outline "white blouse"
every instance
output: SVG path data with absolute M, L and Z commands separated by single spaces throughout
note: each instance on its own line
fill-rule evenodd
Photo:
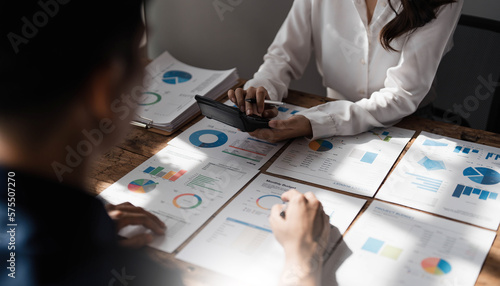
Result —
M 246 83 L 244 88 L 264 86 L 268 91 L 272 100 L 280 100 L 287 95 L 288 87 L 291 80 L 300 78 L 309 61 L 312 50 L 315 51 L 317 68 L 323 79 L 323 83 L 327 88 L 328 96 L 339 100 L 314 107 L 299 113 L 310 120 L 313 131 L 313 139 L 337 135 L 351 135 L 363 132 L 372 128 L 392 125 L 415 111 L 429 92 L 441 59 L 445 53 L 451 49 L 453 34 L 461 12 L 463 0 L 443 6 L 439 10 L 436 19 L 412 33 L 393 40 L 390 45 L 399 52 L 387 51 L 380 45 L 379 36 L 381 29 L 396 16 L 386 0 L 379 0 L 369 25 L 365 0 L 295 0 L 287 17 L 264 58 L 264 62 L 252 79 Z M 400 0 L 390 0 L 395 9 L 400 8 Z

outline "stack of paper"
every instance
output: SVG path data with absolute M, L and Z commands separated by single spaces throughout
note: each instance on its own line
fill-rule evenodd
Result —
M 167 52 L 165 52 L 146 67 L 146 73 L 144 90 L 139 101 L 139 107 L 137 112 L 136 121 L 149 125 L 156 128 L 170 132 L 175 130 L 197 113 L 199 109 L 194 98 L 197 94 L 208 98 L 215 99 L 224 93 L 238 82 L 238 75 L 236 69 L 227 70 L 223 71 L 203 69 L 190 66 L 178 61 Z

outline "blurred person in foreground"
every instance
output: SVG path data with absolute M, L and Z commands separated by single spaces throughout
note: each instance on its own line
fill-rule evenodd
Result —
M 151 213 L 127 203 L 119 205 L 104 205 L 93 196 L 87 193 L 85 184 L 92 162 L 124 137 L 135 109 L 133 88 L 139 86 L 142 75 L 139 54 L 139 42 L 144 32 L 141 16 L 141 0 L 108 1 L 42 0 L 38 1 L 3 1 L 0 5 L 0 80 L 1 92 L 0 115 L 0 197 L 0 258 L 2 262 L 0 285 L 178 285 L 183 284 L 175 270 L 154 262 L 139 248 L 151 242 L 154 235 L 165 235 L 165 225 Z M 318 285 L 322 268 L 317 263 L 321 256 L 320 238 L 325 236 L 327 219 L 320 204 L 313 195 L 291 191 L 284 194 L 283 199 L 289 202 L 286 219 L 279 215 L 281 206 L 274 206 L 270 220 L 277 239 L 283 245 L 287 258 L 282 285 Z M 127 225 L 143 225 L 153 232 L 119 240 L 116 232 Z

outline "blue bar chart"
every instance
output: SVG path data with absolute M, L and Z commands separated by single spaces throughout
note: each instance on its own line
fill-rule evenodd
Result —
M 459 153 L 468 154 L 472 152 L 473 153 L 479 153 L 479 150 L 475 149 L 467 148 L 469 147 L 456 146 L 453 152 L 455 153 Z
M 487 160 L 491 158 L 492 159 L 496 161 L 496 160 L 500 159 L 500 154 L 496 154 L 491 152 L 489 152 L 486 157 L 485 159 Z
M 481 200 L 496 200 L 498 196 L 498 193 L 492 192 L 471 187 L 458 184 L 455 189 L 452 195 L 452 197 L 460 198 L 462 195 L 469 196 L 473 195 L 477 195 L 477 198 Z

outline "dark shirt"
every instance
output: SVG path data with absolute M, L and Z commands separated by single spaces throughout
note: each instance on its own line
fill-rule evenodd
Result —
M 107 214 L 103 205 L 100 201 L 82 190 L 16 171 L 9 184 L 9 169 L 0 168 L 0 285 L 87 285 L 113 285 L 120 286 L 145 285 L 182 285 L 173 269 L 167 269 L 149 259 L 143 250 L 133 250 L 121 248 L 117 242 L 118 238 L 114 223 Z

